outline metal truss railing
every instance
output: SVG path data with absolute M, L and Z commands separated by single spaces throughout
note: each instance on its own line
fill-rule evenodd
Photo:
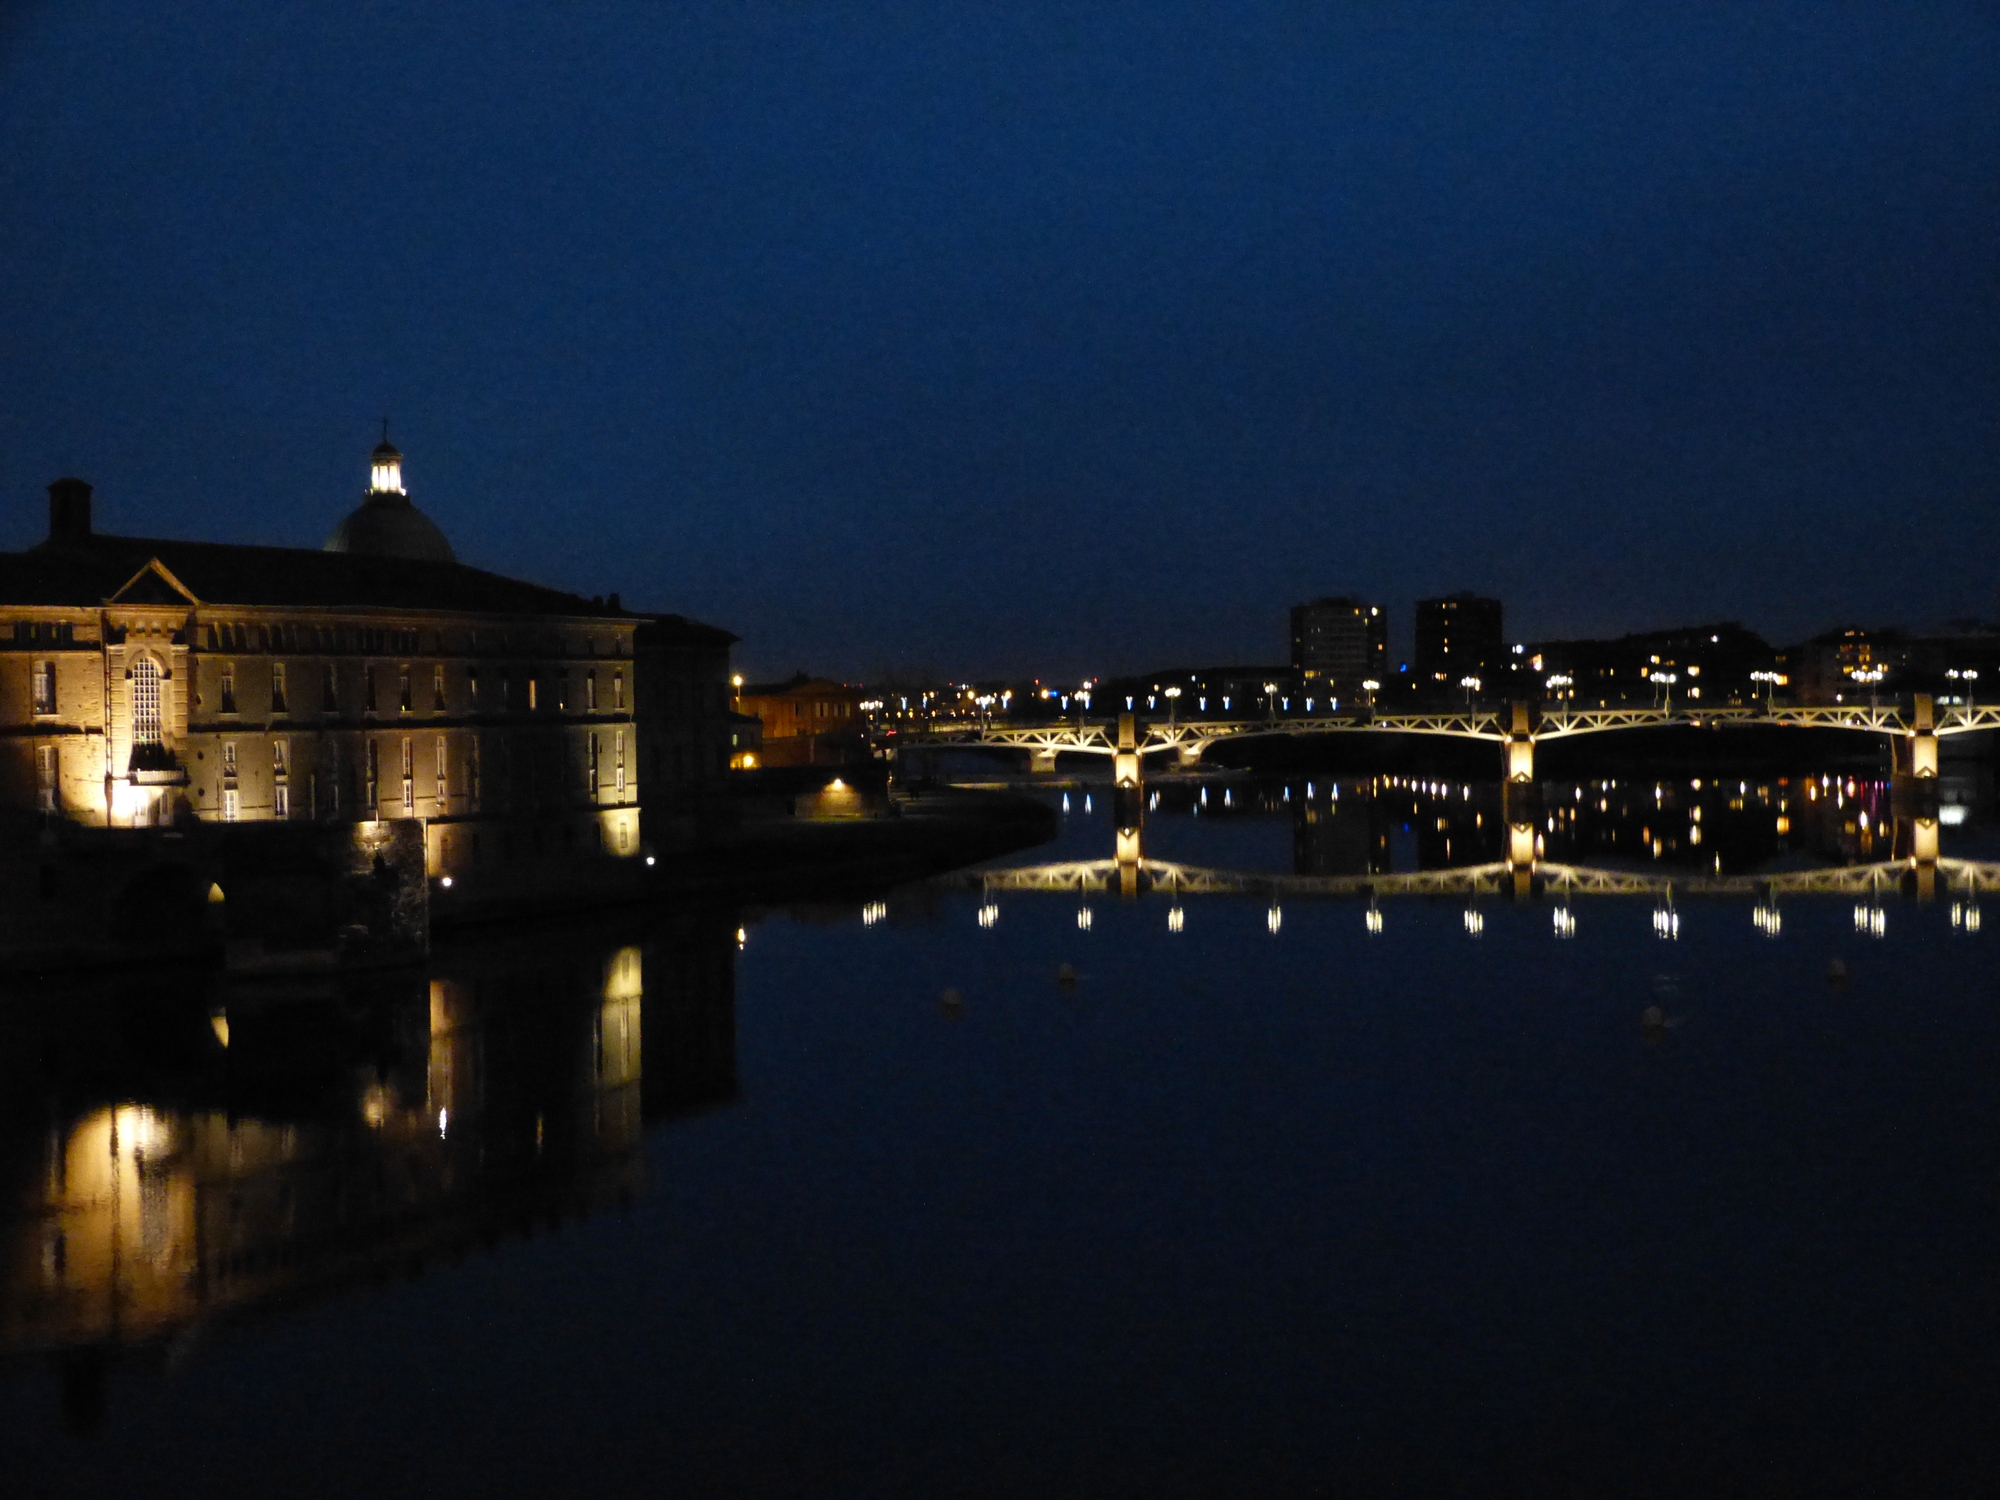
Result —
M 1622 730 L 1671 727 L 1759 726 L 1838 729 L 1902 736 L 1919 733 L 1915 713 L 1898 705 L 1854 705 L 1579 708 L 1553 703 L 1542 708 L 1529 737 L 1537 741 Z M 1277 735 L 1298 736 L 1357 733 L 1426 735 L 1503 742 L 1510 738 L 1501 710 L 1473 709 L 1435 713 L 1208 719 L 1143 725 L 1136 746 L 1141 755 L 1167 750 L 1198 751 L 1222 739 Z M 1047 753 L 1114 754 L 1118 748 L 1115 722 L 1018 727 L 968 721 L 938 724 L 924 730 L 899 732 L 896 744 L 913 747 L 1007 747 Z M 2000 705 L 1939 708 L 1931 732 L 1940 737 L 2000 728 Z

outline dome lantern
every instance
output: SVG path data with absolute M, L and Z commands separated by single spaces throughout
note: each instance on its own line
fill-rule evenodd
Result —
M 364 556 L 387 557 L 430 562 L 455 562 L 455 554 L 441 530 L 410 502 L 402 480 L 402 454 L 388 441 L 386 421 L 382 441 L 371 453 L 371 479 L 368 493 L 326 540 L 322 550 Z

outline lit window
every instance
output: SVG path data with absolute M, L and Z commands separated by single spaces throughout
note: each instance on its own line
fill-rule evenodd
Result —
M 622 670 L 613 673 L 613 710 L 622 712 L 624 708 L 624 680 Z
M 161 713 L 161 672 L 153 657 L 141 655 L 135 662 L 131 674 L 132 742 L 144 745 L 159 744 L 162 738 Z
M 448 802 L 448 742 L 444 736 L 438 736 L 435 742 L 435 771 L 436 799 L 440 812 Z
M 400 711 L 404 713 L 411 712 L 413 706 L 411 669 L 407 664 L 399 667 L 399 701 Z
M 402 801 L 404 813 L 409 816 L 414 813 L 414 772 L 413 741 L 405 737 L 401 742 L 401 761 Z
M 59 812 L 58 750 L 53 746 L 42 746 L 37 752 L 38 786 L 38 810 L 45 813 Z
M 368 713 L 376 712 L 378 703 L 377 692 L 377 679 L 376 668 L 371 664 L 364 668 L 364 711 Z
M 585 711 L 594 713 L 597 708 L 597 675 L 593 668 L 585 674 Z
M 56 711 L 56 669 L 54 661 L 37 661 L 33 668 L 33 712 L 38 715 L 53 715 Z
M 445 677 L 445 670 L 442 664 L 434 665 L 433 676 L 433 707 L 435 712 L 443 712 L 447 708 Z

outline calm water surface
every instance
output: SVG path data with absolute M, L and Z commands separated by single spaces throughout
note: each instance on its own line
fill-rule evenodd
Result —
M 798 911 L 702 913 L 498 935 L 441 948 L 431 972 L 319 997 L 129 982 L 8 1002 L 0 1486 L 8 1494 L 144 1495 L 654 1493 L 698 1495 L 1990 1493 L 2000 1381 L 2000 989 L 1976 894 L 1884 876 L 1861 894 L 1694 896 L 1686 881 L 1880 861 L 1899 853 L 1888 787 L 1827 783 L 1553 787 L 1537 815 L 1546 861 L 1684 878 L 1678 894 L 1513 900 L 1492 894 L 1337 899 L 1243 883 L 1241 895 L 999 890 L 975 876 Z M 1295 783 L 1163 787 L 1142 833 L 1146 859 L 1254 876 L 1343 877 L 1501 858 L 1498 788 Z M 1107 861 L 1115 842 L 1103 789 L 1074 792 L 1060 840 L 1000 865 Z M 1997 853 L 1981 782 L 1947 786 L 1946 861 Z

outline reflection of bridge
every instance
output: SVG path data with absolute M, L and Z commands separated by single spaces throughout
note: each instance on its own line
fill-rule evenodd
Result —
M 989 893 L 1136 894 L 1140 888 L 1176 898 L 1211 895 L 1280 899 L 1502 896 L 1517 893 L 1517 867 L 1507 862 L 1394 874 L 1310 876 L 1224 870 L 1153 860 L 1123 861 L 1105 858 L 945 876 L 945 884 Z M 1542 863 L 1535 867 L 1535 880 L 1545 897 L 1613 896 L 1666 898 L 1676 896 L 1772 897 L 1783 895 L 1869 896 L 1899 889 L 1906 876 L 1932 869 L 1949 892 L 1972 895 L 2000 890 L 2000 863 L 1938 858 L 1932 862 L 1901 860 L 1862 865 L 1735 876 L 1669 875 Z
M 1532 780 L 1535 742 L 1620 730 L 1673 727 L 1709 728 L 1763 726 L 1852 730 L 1891 736 L 1907 744 L 1907 772 L 1918 777 L 1936 776 L 1938 737 L 2000 728 L 2000 705 L 1935 707 L 1931 696 L 1918 694 L 1910 704 L 1790 706 L 1786 705 L 1591 708 L 1517 703 L 1500 708 L 1411 714 L 1341 714 L 1142 723 L 1131 713 L 1112 720 L 1017 726 L 975 722 L 937 724 L 922 732 L 898 734 L 893 743 L 904 748 L 1009 748 L 1028 751 L 1034 770 L 1052 771 L 1060 752 L 1115 756 L 1117 781 L 1135 783 L 1145 754 L 1172 751 L 1182 766 L 1194 765 L 1209 746 L 1221 740 L 1275 735 L 1404 734 L 1490 741 L 1502 745 L 1507 780 Z

